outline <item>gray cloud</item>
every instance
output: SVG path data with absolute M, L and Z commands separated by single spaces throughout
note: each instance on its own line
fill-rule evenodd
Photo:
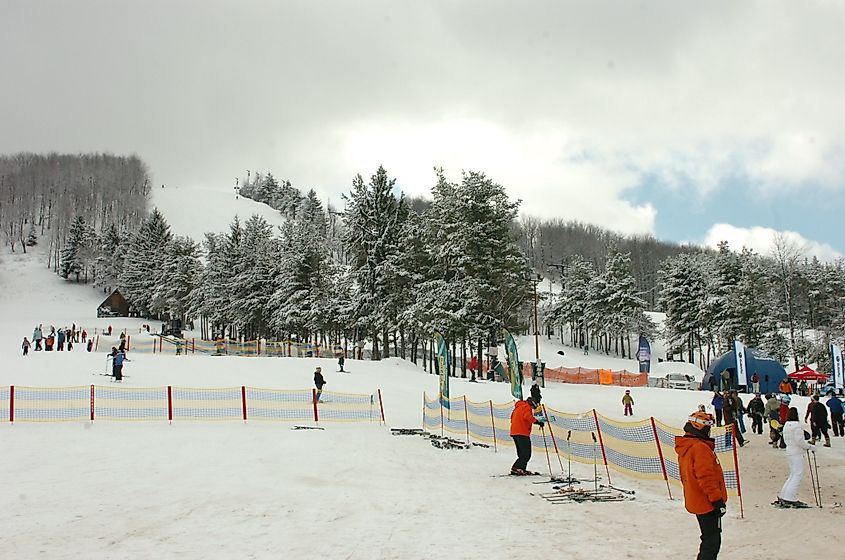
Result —
M 579 217 L 624 231 L 652 231 L 654 209 L 627 203 L 625 193 L 649 175 L 674 186 L 706 192 L 719 189 L 726 177 L 742 176 L 760 192 L 818 185 L 835 190 L 845 185 L 841 155 L 845 142 L 845 115 L 837 108 L 844 83 L 843 5 L 832 2 L 430 2 L 84 1 L 72 2 L 1 1 L 0 65 L 6 74 L 0 93 L 0 151 L 35 150 L 136 152 L 151 164 L 157 182 L 224 189 L 248 169 L 268 170 L 336 200 L 357 172 L 368 176 L 380 162 L 411 192 L 423 191 L 432 183 L 431 167 L 443 164 L 452 175 L 469 168 L 485 170 L 523 201 L 523 211 L 544 216 Z

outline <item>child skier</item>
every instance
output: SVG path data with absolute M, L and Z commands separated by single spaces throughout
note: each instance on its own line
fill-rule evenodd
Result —
M 320 402 L 321 395 L 323 386 L 326 384 L 325 380 L 321 372 L 321 367 L 316 367 L 314 374 L 314 383 L 317 390 L 316 393 L 316 402 Z
M 622 399 L 622 403 L 624 408 L 624 416 L 633 416 L 633 409 L 632 409 L 634 402 L 633 398 L 630 394 L 630 390 L 626 390 L 624 395 Z
M 23 356 L 27 356 L 31 345 L 30 341 L 25 337 L 24 336 L 22 344 L 22 348 Z

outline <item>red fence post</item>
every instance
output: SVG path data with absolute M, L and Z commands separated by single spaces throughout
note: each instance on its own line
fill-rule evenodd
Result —
M 497 441 L 495 423 L 492 400 L 489 401 L 490 404 L 491 426 L 493 435 L 494 445 L 494 451 L 497 451 Z
M 386 423 L 385 418 L 383 406 L 383 401 L 381 392 L 379 387 L 377 390 L 379 398 L 380 411 L 381 415 L 381 421 L 382 423 Z
M 242 403 L 243 419 L 246 424 L 247 418 L 247 406 L 245 386 L 242 386 L 241 389 Z
M 608 485 L 612 485 L 607 459 L 605 448 L 603 442 L 602 434 L 597 416 L 597 413 L 595 409 L 593 409 L 593 413 L 601 449 L 608 479 Z
M 741 492 L 740 475 L 739 466 L 736 448 L 737 448 L 736 429 L 736 422 L 731 425 L 733 456 L 735 469 L 737 481 L 737 491 L 740 503 L 741 518 L 744 518 L 744 510 L 742 496 Z
M 95 417 L 95 386 L 92 384 L 90 387 L 90 421 L 93 422 Z
M 14 403 L 15 389 L 14 385 L 10 385 L 10 398 L 9 419 L 10 423 L 14 423 Z
M 173 413 L 172 390 L 172 386 L 167 386 L 168 409 L 168 419 L 171 424 L 173 420 Z
M 664 478 L 666 482 L 668 492 L 670 500 L 672 500 L 671 488 L 668 480 L 668 476 L 662 451 L 662 447 L 660 442 L 656 428 L 654 417 L 651 417 L 651 423 L 655 440 L 657 447 Z
M 465 414 L 465 422 L 467 438 L 467 443 L 469 446 L 470 442 L 470 434 L 469 430 L 468 413 L 467 400 L 465 394 L 463 397 L 464 402 Z
M 314 421 L 317 422 L 319 421 L 318 413 L 317 400 L 317 390 L 312 388 L 312 400 L 314 417 Z

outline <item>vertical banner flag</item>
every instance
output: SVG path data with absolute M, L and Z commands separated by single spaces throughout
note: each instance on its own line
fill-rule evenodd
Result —
M 510 374 L 511 388 L 511 392 L 513 397 L 518 400 L 523 400 L 522 389 L 522 372 L 519 366 L 518 353 L 517 347 L 514 338 L 507 329 L 503 329 L 505 336 L 505 346 Z
M 637 354 L 637 358 L 639 362 L 639 373 L 649 373 L 650 371 L 651 351 L 649 341 L 642 335 L 640 334 Z
M 436 356 L 435 360 L 440 384 L 439 391 L 441 404 L 446 408 L 450 408 L 449 397 L 449 381 L 447 364 L 448 362 L 448 348 L 445 340 L 441 333 L 435 331 L 434 336 L 437 345 Z
M 746 366 L 746 349 L 740 341 L 736 340 L 734 342 L 734 349 L 736 361 L 737 387 L 747 386 L 748 384 Z
M 843 375 L 843 357 L 841 348 L 836 344 L 831 344 L 831 353 L 834 385 L 837 389 L 845 387 L 845 375 Z

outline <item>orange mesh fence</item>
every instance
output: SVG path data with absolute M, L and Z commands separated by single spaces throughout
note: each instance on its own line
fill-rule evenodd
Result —
M 634 373 L 623 370 L 617 371 L 581 368 L 569 368 L 561 367 L 559 368 L 549 368 L 545 369 L 544 374 L 546 380 L 575 384 L 595 384 L 629 386 L 647 386 L 648 382 L 648 374 L 644 373 Z

